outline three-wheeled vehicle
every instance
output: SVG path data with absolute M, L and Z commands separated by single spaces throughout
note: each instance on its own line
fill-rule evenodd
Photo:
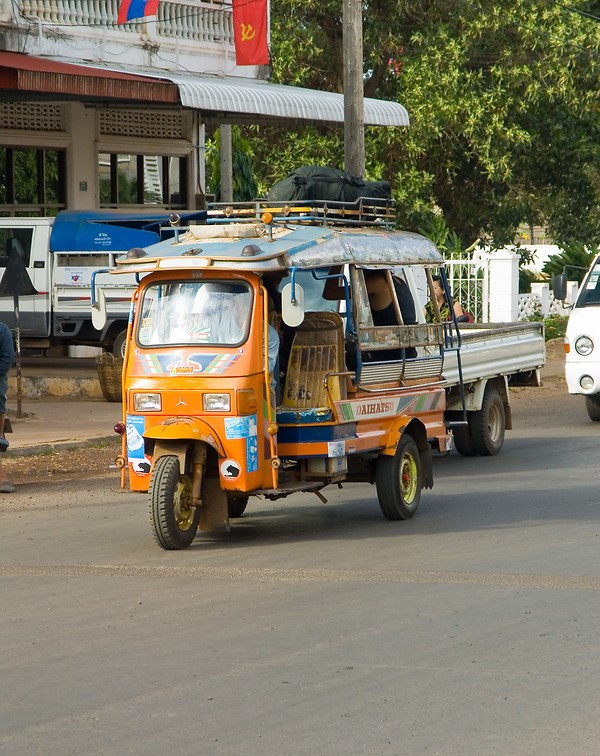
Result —
M 443 270 L 443 259 L 433 243 L 420 235 L 393 230 L 389 202 L 361 200 L 353 205 L 311 202 L 298 207 L 265 202 L 213 207 L 206 212 L 206 222 L 179 230 L 174 238 L 120 257 L 113 274 L 136 272 L 139 285 L 132 298 L 123 373 L 123 418 L 117 429 L 123 434 L 122 483 L 134 491 L 149 492 L 152 529 L 160 547 L 177 550 L 191 545 L 198 530 L 228 529 L 230 518 L 241 517 L 251 496 L 279 499 L 296 492 L 313 492 L 325 502 L 320 490 L 329 484 L 374 482 L 381 510 L 390 521 L 413 517 L 423 489 L 433 486 L 431 450 L 448 451 L 452 439 L 444 423 L 445 395 L 442 371 L 444 349 L 452 323 L 426 323 L 422 306 L 432 286 L 432 268 Z M 102 291 L 92 294 L 96 322 L 102 324 Z

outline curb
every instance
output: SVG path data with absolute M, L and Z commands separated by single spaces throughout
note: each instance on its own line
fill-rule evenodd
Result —
M 47 398 L 65 398 L 92 401 L 105 401 L 98 378 L 65 376 L 38 377 L 28 376 L 21 376 L 21 394 L 23 398 L 37 400 Z M 9 400 L 14 400 L 17 396 L 17 377 L 9 374 L 7 395 Z
M 50 442 L 26 446 L 16 447 L 10 446 L 8 452 L 10 458 L 15 457 L 34 456 L 55 453 L 93 446 L 103 446 L 119 439 L 116 433 L 110 436 L 95 437 L 78 440 Z

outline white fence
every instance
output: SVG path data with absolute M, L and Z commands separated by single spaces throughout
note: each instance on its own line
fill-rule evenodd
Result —
M 511 251 L 503 250 L 492 252 L 476 250 L 472 258 L 446 260 L 446 266 L 453 296 L 467 310 L 472 314 L 477 322 L 509 322 L 536 317 L 543 318 L 549 315 L 569 315 L 569 310 L 560 301 L 555 299 L 548 283 L 534 283 L 530 294 L 519 294 L 519 256 Z M 578 282 L 568 282 L 566 305 L 572 304 L 576 300 L 578 292 Z
M 545 317 L 553 315 L 564 316 L 568 316 L 570 311 L 569 307 L 564 307 L 562 301 L 556 299 L 548 283 L 533 283 L 531 289 L 531 293 L 519 295 L 518 310 L 518 320 L 526 320 L 535 317 Z M 568 283 L 568 287 L 566 305 L 572 304 L 576 300 L 578 293 L 578 283 L 575 281 Z

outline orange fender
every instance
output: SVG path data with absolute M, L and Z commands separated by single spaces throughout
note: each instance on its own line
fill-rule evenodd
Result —
M 221 457 L 225 457 L 225 450 L 218 436 L 212 427 L 205 421 L 199 418 L 182 417 L 168 419 L 146 429 L 142 435 L 147 439 L 155 440 L 161 447 L 171 442 L 184 441 L 203 441 L 216 450 L 217 454 Z

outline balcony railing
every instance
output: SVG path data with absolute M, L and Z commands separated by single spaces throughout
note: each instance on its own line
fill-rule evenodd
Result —
M 230 3 L 226 5 L 220 0 L 191 0 L 191 2 L 163 0 L 159 3 L 157 17 L 146 20 L 133 21 L 126 24 L 117 26 L 116 21 L 120 0 L 21 0 L 19 4 L 21 13 L 25 18 L 49 26 L 72 27 L 100 28 L 172 39 L 233 46 L 233 32 Z

